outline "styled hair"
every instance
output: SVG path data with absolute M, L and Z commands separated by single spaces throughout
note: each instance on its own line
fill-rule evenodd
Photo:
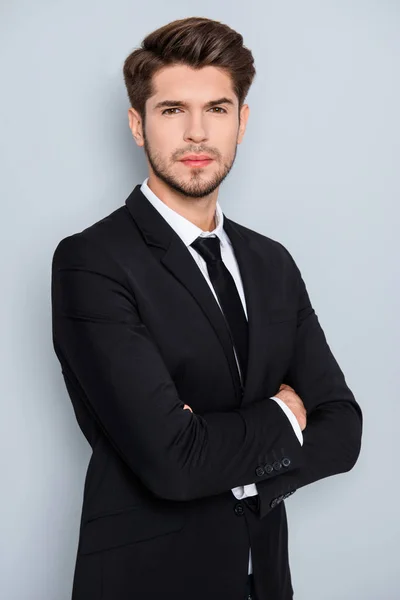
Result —
M 123 66 L 123 76 L 131 106 L 137 110 L 144 124 L 145 120 L 145 102 L 155 93 L 152 82 L 153 75 L 163 67 L 182 64 L 198 69 L 207 66 L 214 66 L 225 70 L 231 77 L 233 89 L 238 99 L 239 111 L 243 104 L 255 75 L 254 59 L 251 51 L 243 45 L 243 39 L 242 35 L 221 22 L 201 17 L 191 17 L 170 22 L 147 35 L 142 42 L 140 47 L 134 50 L 126 59 Z

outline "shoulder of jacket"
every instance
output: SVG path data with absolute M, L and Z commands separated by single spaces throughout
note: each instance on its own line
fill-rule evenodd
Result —
M 92 261 L 98 259 L 104 261 L 108 259 L 112 262 L 115 251 L 120 245 L 126 231 L 128 235 L 132 236 L 132 223 L 131 219 L 127 218 L 126 207 L 121 206 L 106 216 L 100 219 L 82 230 L 71 233 L 60 240 L 54 250 L 53 255 L 52 262 L 61 265 L 66 261 L 72 265 L 71 261 L 75 261 L 79 264 L 88 260 Z
M 230 223 L 246 238 L 250 240 L 257 245 L 262 252 L 268 252 L 277 257 L 292 263 L 295 267 L 296 265 L 295 261 L 291 253 L 285 245 L 277 240 L 250 228 L 229 219 Z

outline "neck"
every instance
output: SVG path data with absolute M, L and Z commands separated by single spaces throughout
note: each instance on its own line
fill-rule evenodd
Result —
M 188 197 L 173 189 L 158 178 L 150 174 L 147 183 L 148 186 L 158 198 L 173 210 L 200 228 L 204 231 L 212 231 L 216 225 L 215 219 L 216 205 L 218 197 L 218 188 L 208 195 L 201 198 Z

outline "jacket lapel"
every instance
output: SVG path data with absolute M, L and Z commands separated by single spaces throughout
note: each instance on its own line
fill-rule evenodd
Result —
M 241 406 L 264 397 L 258 397 L 261 383 L 265 375 L 266 363 L 265 359 L 272 346 L 267 336 L 270 304 L 273 299 L 274 281 L 275 272 L 272 263 L 268 261 L 268 256 L 262 256 L 256 246 L 255 239 L 244 233 L 235 222 L 227 218 L 224 213 L 224 228 L 231 242 L 239 268 L 243 286 L 247 309 L 249 341 L 248 346 L 247 374 Z
M 235 224 L 224 215 L 224 228 L 231 241 L 239 267 L 245 294 L 249 328 L 249 352 L 246 382 L 242 388 L 230 337 L 221 311 L 208 285 L 182 240 L 146 198 L 137 184 L 125 203 L 131 215 L 140 229 L 148 245 L 160 248 L 158 254 L 163 265 L 182 283 L 198 304 L 213 328 L 220 342 L 229 365 L 237 396 L 238 405 L 242 405 L 254 398 L 254 391 L 261 374 L 257 371 L 257 349 L 262 342 L 263 316 L 266 310 L 261 293 L 261 281 L 266 275 L 264 262 L 252 247 L 250 238 L 244 237 Z
M 161 260 L 164 265 L 186 288 L 190 292 L 194 299 L 199 305 L 210 322 L 221 344 L 227 359 L 237 394 L 238 403 L 240 401 L 242 394 L 240 378 L 237 368 L 231 340 L 221 311 L 210 288 L 186 247 L 178 236 L 174 235 L 169 246 Z

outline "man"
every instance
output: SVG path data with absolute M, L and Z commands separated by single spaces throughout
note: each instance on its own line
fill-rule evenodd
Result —
M 229 172 L 245 132 L 250 107 L 243 103 L 255 73 L 252 54 L 242 43 L 242 36 L 223 24 L 204 18 L 189 18 L 170 23 L 147 36 L 125 61 L 124 76 L 130 102 L 129 125 L 137 145 L 144 148 L 150 175 L 132 190 L 124 205 L 91 226 L 60 241 L 53 255 L 52 271 L 53 341 L 79 425 L 93 450 L 86 477 L 72 596 L 73 600 L 130 600 L 134 598 L 184 600 L 290 600 L 293 596 L 288 557 L 287 523 L 284 500 L 305 484 L 352 469 L 360 452 L 362 413 L 328 345 L 297 265 L 282 244 L 226 218 L 217 200 L 220 185 Z

